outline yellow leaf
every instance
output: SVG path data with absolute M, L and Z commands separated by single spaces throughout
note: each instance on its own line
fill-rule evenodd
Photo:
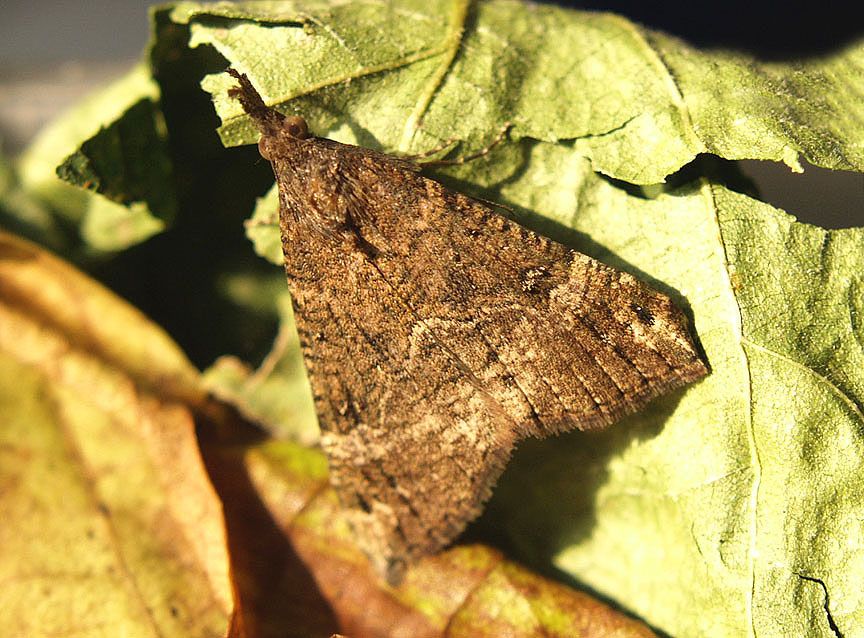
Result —
M 0 619 L 4 635 L 49 636 L 210 636 L 226 634 L 232 606 L 221 504 L 211 486 L 197 448 L 191 406 L 204 406 L 197 372 L 167 335 L 128 305 L 63 262 L 12 236 L 0 233 L 0 518 L 0 586 L 3 592 Z

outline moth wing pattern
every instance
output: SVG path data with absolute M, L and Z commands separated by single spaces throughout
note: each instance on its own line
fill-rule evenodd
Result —
M 390 574 L 391 583 L 407 562 L 446 546 L 478 512 L 515 442 L 507 427 L 498 432 L 488 429 L 488 396 L 433 339 L 431 334 L 404 322 L 405 310 L 391 307 L 399 303 L 374 266 L 358 258 L 349 271 L 333 272 L 342 303 L 336 304 L 296 291 L 295 315 L 322 431 L 322 445 L 329 459 L 332 483 L 345 507 L 359 543 L 382 573 Z M 374 334 L 365 326 L 374 319 Z
M 259 147 L 273 166 L 279 188 L 280 220 L 286 273 L 333 484 L 346 509 L 358 542 L 380 573 L 397 583 L 406 564 L 446 546 L 481 509 L 517 441 L 526 437 L 602 427 L 639 408 L 658 395 L 703 376 L 707 370 L 691 340 L 684 316 L 669 298 L 630 276 L 521 227 L 483 204 L 419 175 L 415 164 L 370 150 L 286 131 L 284 116 L 265 105 L 246 77 L 232 71 L 241 86 L 232 90 L 264 134 Z
M 521 438 L 603 426 L 640 407 L 656 395 L 699 377 L 706 370 L 691 342 L 682 313 L 664 296 L 631 277 L 513 223 L 483 204 L 452 191 L 397 164 L 381 165 L 376 158 L 342 153 L 333 149 L 333 191 L 342 194 L 348 227 L 325 238 L 296 222 L 290 208 L 282 211 L 286 269 L 333 482 L 362 545 L 385 574 L 447 545 L 479 512 L 516 442 Z M 355 202 L 363 202 L 363 214 L 350 211 Z

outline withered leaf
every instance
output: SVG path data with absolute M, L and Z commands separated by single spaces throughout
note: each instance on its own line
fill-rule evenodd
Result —
M 272 164 L 279 189 L 279 212 L 286 272 L 334 486 L 347 511 L 358 541 L 380 573 L 397 583 L 407 563 L 446 546 L 480 510 L 516 442 L 523 438 L 605 426 L 665 392 L 707 373 L 690 337 L 685 317 L 669 298 L 631 277 L 507 220 L 487 206 L 420 175 L 417 163 L 310 135 L 304 120 L 269 109 L 246 76 L 230 69 L 240 86 L 230 89 L 262 133 L 259 150 Z
M 197 371 L 167 334 L 108 290 L 33 244 L 0 231 L 0 512 L 4 521 L 0 528 L 0 625 L 3 635 L 28 636 L 205 636 L 224 635 L 235 610 L 221 502 L 210 481 L 199 453 L 196 436 L 196 412 L 206 406 Z
M 266 638 L 285 635 L 285 623 L 269 620 L 292 608 L 295 614 L 291 627 L 297 635 L 310 636 L 325 635 L 337 629 L 351 638 L 394 638 L 400 636 L 427 638 L 538 636 L 548 638 L 651 638 L 656 635 L 644 624 L 582 592 L 548 580 L 505 559 L 500 553 L 481 544 L 461 545 L 424 559 L 407 571 L 402 588 L 384 587 L 353 540 L 344 509 L 327 485 L 326 461 L 319 452 L 288 441 L 270 441 L 244 449 L 241 462 L 246 482 L 256 493 L 279 530 L 290 540 L 292 552 L 269 551 L 259 543 L 248 544 L 268 573 L 277 577 L 265 583 L 258 599 L 246 609 L 247 616 L 258 616 L 258 630 L 249 634 Z M 246 523 L 229 513 L 234 509 L 233 498 L 226 498 L 229 531 Z M 256 571 L 256 577 L 238 579 L 261 588 L 262 579 Z M 322 614 L 322 603 L 309 598 L 318 594 L 327 604 L 331 614 Z

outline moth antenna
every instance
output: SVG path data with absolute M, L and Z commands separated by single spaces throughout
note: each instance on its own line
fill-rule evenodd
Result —
M 255 121 L 256 125 L 263 134 L 275 134 L 281 128 L 284 116 L 273 108 L 268 107 L 245 73 L 241 73 L 231 67 L 225 71 L 239 82 L 238 86 L 233 87 L 228 90 L 228 96 L 238 100 L 246 113 Z

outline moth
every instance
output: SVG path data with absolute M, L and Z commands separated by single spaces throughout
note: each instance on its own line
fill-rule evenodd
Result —
M 238 84 L 229 90 L 260 130 L 259 152 L 272 164 L 279 192 L 279 216 L 286 274 L 333 485 L 347 513 L 359 544 L 388 582 L 398 584 L 407 565 L 448 545 L 479 512 L 519 439 L 604 427 L 666 392 L 700 378 L 708 371 L 690 337 L 685 317 L 669 298 L 632 277 L 531 231 L 496 213 L 489 205 L 453 191 L 421 175 L 417 162 L 313 136 L 301 117 L 284 115 L 266 105 L 245 74 L 229 69 Z

